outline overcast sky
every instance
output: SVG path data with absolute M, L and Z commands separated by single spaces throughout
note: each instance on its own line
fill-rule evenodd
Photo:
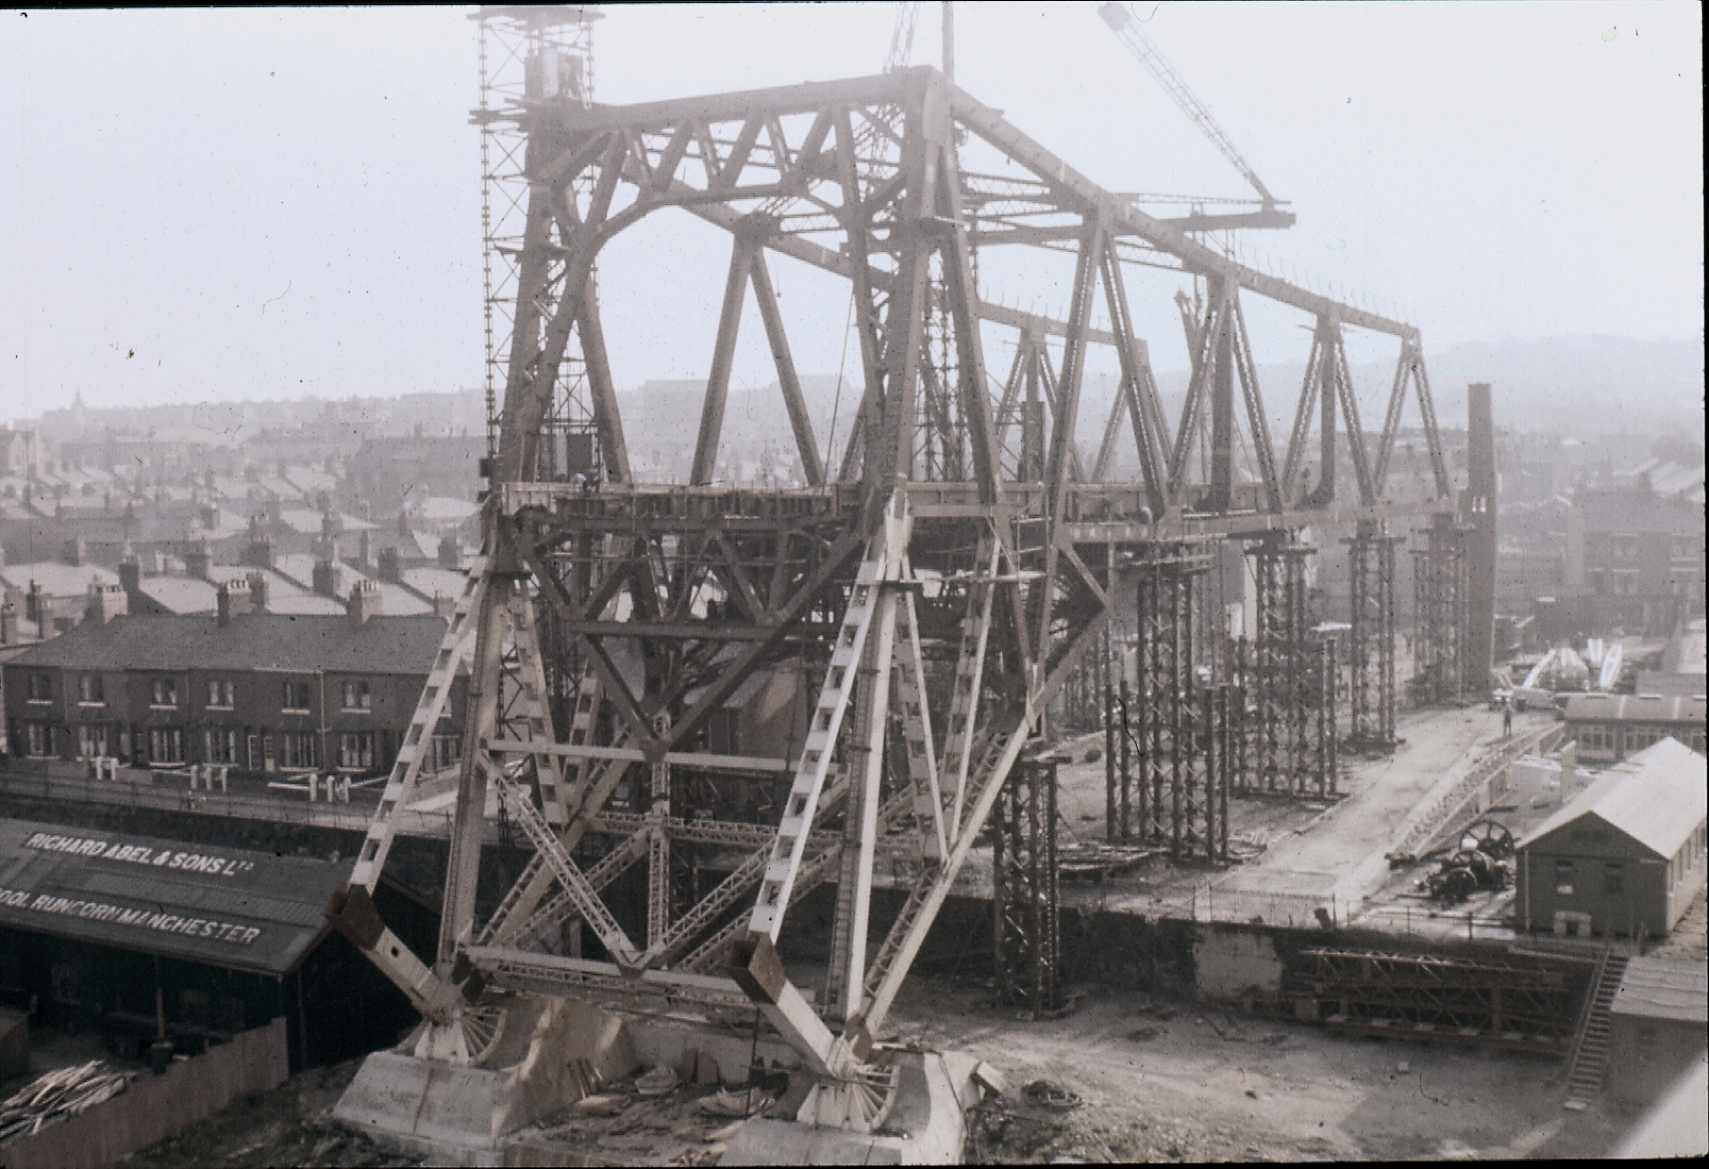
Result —
M 0 36 L 0 359 L 0 418 L 25 418 L 83 397 L 89 405 L 317 395 L 392 394 L 482 383 L 478 134 L 466 118 L 478 100 L 475 28 L 464 9 L 10 12 Z M 1469 3 L 1142 5 L 1148 31 L 1299 223 L 1289 232 L 1252 233 L 1245 245 L 1314 281 L 1395 306 L 1422 328 L 1427 352 L 1461 342 L 1576 334 L 1700 337 L 1704 312 L 1700 14 L 1697 3 Z M 1243 196 L 1242 181 L 1163 96 L 1085 3 L 957 5 L 957 82 L 1109 189 Z M 878 72 L 889 44 L 894 4 L 608 7 L 596 35 L 596 98 L 621 103 Z M 680 217 L 645 239 L 618 237 L 600 266 L 618 385 L 705 374 L 729 243 Z M 802 372 L 834 372 L 841 357 L 847 288 L 779 261 L 776 271 Z M 1184 361 L 1174 308 L 1159 288 L 1139 298 L 1134 314 L 1162 370 Z M 1254 313 L 1260 361 L 1304 360 L 1303 321 Z M 736 385 L 772 380 L 754 320 L 746 323 Z M 938 62 L 940 6 L 922 4 L 914 62 Z M 1037 277 L 1018 298 L 1060 315 L 1067 308 L 1062 279 Z

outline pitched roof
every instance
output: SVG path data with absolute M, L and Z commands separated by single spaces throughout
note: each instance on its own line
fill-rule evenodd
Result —
M 1701 697 L 1692 696 L 1645 694 L 1628 695 L 1583 693 L 1568 696 L 1564 718 L 1570 722 L 1594 720 L 1628 722 L 1689 722 L 1703 724 L 1709 716 L 1709 704 Z
M 401 574 L 404 585 L 421 596 L 430 599 L 437 595 L 442 595 L 454 600 L 462 594 L 467 577 L 467 571 L 428 566 L 404 569 Z
M 1517 843 L 1517 848 L 1525 850 L 1585 815 L 1593 815 L 1655 853 L 1659 859 L 1669 860 L 1704 820 L 1709 802 L 1709 760 L 1669 737 L 1639 752 L 1609 770 Z
M 0 870 L 7 872 L 7 897 L 0 897 L 0 921 L 9 927 L 275 976 L 289 973 L 327 932 L 322 908 L 348 868 L 317 859 L 281 856 L 220 845 L 192 845 L 163 839 L 15 820 L 0 820 Z
M 427 675 L 446 627 L 443 619 L 433 616 L 376 615 L 357 627 L 345 616 L 300 616 L 270 612 L 243 615 L 220 627 L 216 617 L 201 615 L 127 615 L 102 624 L 86 622 L 17 656 L 10 664 L 78 669 L 163 670 L 205 669 L 235 671 L 262 669 L 406 675 Z
M 92 583 L 117 585 L 119 581 L 117 574 L 108 569 L 92 564 L 74 566 L 58 562 L 45 561 L 14 564 L 0 568 L 0 583 L 23 593 L 27 592 L 33 580 L 45 596 L 60 598 L 86 595 Z
M 1620 984 L 1610 1008 L 1612 1013 L 1693 1022 L 1701 1025 L 1709 1022 L 1709 967 L 1700 961 L 1684 961 L 1653 957 L 1634 957 L 1629 959 Z
M 217 608 L 217 587 L 207 581 L 191 577 L 152 576 L 143 578 L 138 583 L 138 590 L 168 612 L 174 614 L 214 613 Z

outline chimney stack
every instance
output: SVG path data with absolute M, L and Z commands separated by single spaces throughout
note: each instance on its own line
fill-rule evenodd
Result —
M 222 627 L 226 626 L 236 617 L 248 614 L 253 611 L 253 598 L 248 580 L 230 580 L 220 585 L 217 594 L 217 604 L 218 624 Z
M 250 592 L 251 612 L 266 612 L 268 608 L 268 579 L 262 572 L 250 572 L 247 578 Z
M 203 527 L 208 530 L 218 530 L 219 510 L 216 504 L 204 504 L 201 508 L 201 518 Z
M 347 606 L 348 615 L 353 625 L 362 626 L 370 617 L 381 615 L 383 608 L 383 598 L 376 581 L 364 579 L 356 582 L 351 591 Z
M 128 604 L 129 596 L 121 585 L 106 584 L 97 582 L 91 584 L 85 619 L 104 625 L 114 617 L 127 615 L 129 610 Z
M 208 580 L 211 564 L 211 552 L 206 542 L 198 539 L 187 548 L 184 558 L 187 577 L 203 580 Z
M 321 558 L 316 561 L 313 571 L 312 582 L 313 593 L 337 599 L 342 591 L 342 568 L 329 558 Z
M 70 566 L 82 566 L 85 561 L 85 543 L 81 536 L 65 541 L 63 549 L 63 561 Z
M 16 606 L 8 597 L 0 607 L 0 644 L 9 645 L 19 644 L 19 614 Z
M 401 564 L 399 550 L 396 546 L 388 546 L 380 549 L 377 572 L 380 579 L 393 583 L 402 583 L 401 576 Z M 364 533 L 364 541 L 368 537 Z
M 129 594 L 133 594 L 139 591 L 141 576 L 141 563 L 135 556 L 128 556 L 120 561 L 118 572 L 121 587 Z
M 435 615 L 449 622 L 454 614 L 455 606 L 455 601 L 441 592 L 436 592 L 432 600 L 433 610 Z
M 456 570 L 461 569 L 461 551 L 456 540 L 455 536 L 448 534 L 440 538 L 438 549 L 438 566 L 445 569 Z
M 373 570 L 373 554 L 371 533 L 365 530 L 360 533 L 359 540 L 359 569 L 365 574 L 371 574 Z
M 276 547 L 272 536 L 264 531 L 253 535 L 243 557 L 244 566 L 271 570 L 275 567 Z

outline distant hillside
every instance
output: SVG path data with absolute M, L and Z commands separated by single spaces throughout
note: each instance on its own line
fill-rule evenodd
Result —
M 1581 336 L 1540 340 L 1467 343 L 1425 353 L 1441 426 L 1463 426 L 1466 384 L 1485 380 L 1493 385 L 1499 427 L 1554 436 L 1591 436 L 1604 433 L 1704 435 L 1704 350 L 1698 340 Z M 422 392 L 387 398 L 314 399 L 47 411 L 31 424 L 54 443 L 106 431 L 180 437 L 216 444 L 234 444 L 261 432 L 335 420 L 370 434 L 479 433 L 485 413 L 479 390 Z M 653 382 L 620 394 L 633 445 L 644 449 L 692 445 L 699 418 L 702 381 Z M 725 437 L 755 449 L 769 444 L 786 448 L 794 443 L 776 386 L 753 390 L 731 389 Z M 1261 365 L 1260 380 L 1275 428 L 1287 426 L 1303 372 L 1303 361 Z M 1393 362 L 1369 362 L 1353 368 L 1367 427 L 1376 428 L 1393 374 Z M 1083 389 L 1080 439 L 1096 443 L 1115 390 L 1113 376 L 1092 373 Z M 803 374 L 804 395 L 821 445 L 830 431 L 837 378 Z M 1185 370 L 1158 370 L 1159 387 L 1173 415 L 1189 381 Z M 839 446 L 859 397 L 858 379 L 846 380 L 836 414 Z
M 1441 427 L 1458 428 L 1464 426 L 1467 384 L 1488 381 L 1492 386 L 1498 428 L 1567 438 L 1617 433 L 1662 435 L 1679 431 L 1703 437 L 1705 384 L 1703 347 L 1699 342 L 1676 339 L 1640 340 L 1613 337 L 1587 336 L 1531 341 L 1510 340 L 1461 344 L 1437 351 L 1426 348 L 1426 366 Z M 1275 426 L 1286 425 L 1304 373 L 1304 361 L 1260 366 L 1260 381 Z M 1366 427 L 1376 429 L 1394 372 L 1393 361 L 1357 363 L 1352 370 Z M 1180 399 L 1189 383 L 1186 370 L 1157 371 L 1159 387 L 1167 402 Z M 1114 387 L 1088 386 L 1087 400 L 1107 403 Z M 1409 426 L 1417 416 L 1409 404 L 1406 416 Z

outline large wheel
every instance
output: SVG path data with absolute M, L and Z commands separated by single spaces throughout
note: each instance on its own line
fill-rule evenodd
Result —
M 505 1008 L 494 1005 L 471 1005 L 462 1010 L 459 1021 L 470 1066 L 479 1066 L 491 1052 L 502 1032 L 505 1019 Z
M 1459 846 L 1461 850 L 1477 850 L 1495 859 L 1503 859 L 1513 854 L 1515 841 L 1512 834 L 1504 825 L 1492 820 L 1482 820 L 1470 826 L 1462 835 Z

